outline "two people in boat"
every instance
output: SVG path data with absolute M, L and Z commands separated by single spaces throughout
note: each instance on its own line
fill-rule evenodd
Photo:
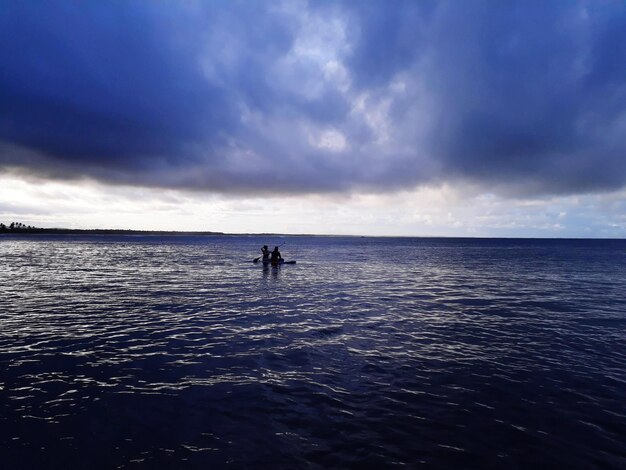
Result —
M 262 254 L 262 259 L 263 263 L 268 263 L 268 262 L 272 264 L 272 266 L 276 266 L 281 262 L 282 258 L 277 245 L 272 252 L 270 252 L 268 246 L 264 245 L 261 250 Z

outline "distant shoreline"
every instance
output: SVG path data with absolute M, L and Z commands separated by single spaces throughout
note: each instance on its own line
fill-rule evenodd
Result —
M 269 236 L 277 236 L 304 237 L 308 236 L 327 237 L 332 237 L 337 235 L 317 234 L 264 233 L 230 233 L 215 231 L 184 231 L 150 230 L 114 229 L 79 229 L 57 228 L 15 228 L 11 229 L 7 227 L 4 229 L 0 228 L 0 237 L 4 235 L 113 235 L 111 236 L 120 235 L 124 236 L 129 235 L 156 236 Z M 361 235 L 338 235 L 344 237 L 348 237 L 361 238 L 366 237 Z
M 58 235 L 137 236 L 245 236 L 272 237 L 311 237 L 330 238 L 334 237 L 351 238 L 377 238 L 381 239 L 392 238 L 419 239 L 477 240 L 571 240 L 622 241 L 626 238 L 618 238 L 550 237 L 491 237 L 485 236 L 479 237 L 457 236 L 439 236 L 427 235 L 423 236 L 405 235 L 353 235 L 319 234 L 303 233 L 299 234 L 289 233 L 272 233 L 268 232 L 258 233 L 230 233 L 214 231 L 181 231 L 114 229 L 78 229 L 56 228 L 10 228 L 5 226 L 5 228 L 0 228 L 0 238 L 3 236 Z
M 227 235 L 223 232 L 203 231 L 162 231 L 140 230 L 116 229 L 77 229 L 55 228 L 21 228 L 19 229 L 10 229 L 0 230 L 0 235 L 6 234 L 9 235 L 35 235 L 39 234 L 48 235 L 155 235 L 159 236 L 166 235 L 170 235 L 174 236 L 181 235 L 199 235 L 214 236 Z

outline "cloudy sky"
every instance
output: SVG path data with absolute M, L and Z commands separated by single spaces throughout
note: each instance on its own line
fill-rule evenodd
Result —
M 181 2 L 22 1 L 1 3 L 0 19 L 0 220 L 48 226 L 390 235 L 548 236 L 626 237 L 626 2 L 617 1 L 295 1 L 189 1 Z

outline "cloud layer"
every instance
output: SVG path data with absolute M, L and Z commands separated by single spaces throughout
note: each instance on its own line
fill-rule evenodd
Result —
M 497 193 L 535 194 L 609 191 L 626 185 L 626 4 L 619 2 L 399 2 L 133 2 L 11 2 L 0 7 L 0 165 L 2 169 L 58 179 L 91 178 L 107 183 L 239 193 L 320 193 L 334 191 L 386 191 L 432 183 L 466 181 Z

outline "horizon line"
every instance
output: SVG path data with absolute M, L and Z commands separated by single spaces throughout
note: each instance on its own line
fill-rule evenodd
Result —
M 626 240 L 626 238 L 612 237 L 571 237 L 501 236 L 478 236 L 422 235 L 381 235 L 347 234 L 301 233 L 257 232 L 227 232 L 207 230 L 153 230 L 106 228 L 92 228 L 86 229 L 80 228 L 44 227 L 18 228 L 7 229 L 0 230 L 0 235 L 69 235 L 73 234 L 96 235 L 140 235 L 189 236 L 271 236 L 310 237 L 340 237 L 363 238 L 412 238 L 435 239 L 483 239 L 494 240 L 499 239 L 518 240 Z

